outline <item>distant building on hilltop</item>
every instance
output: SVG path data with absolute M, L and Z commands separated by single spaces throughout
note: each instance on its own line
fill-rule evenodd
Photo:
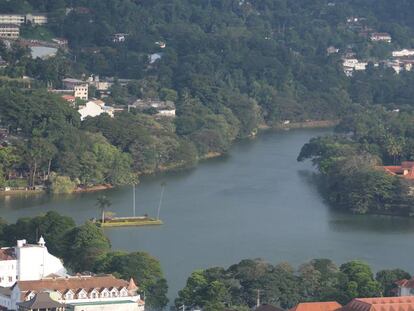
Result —
M 114 117 L 114 113 L 115 111 L 113 107 L 107 106 L 106 106 L 104 102 L 100 100 L 92 100 L 90 101 L 89 101 L 84 105 L 79 106 L 78 112 L 79 112 L 81 116 L 81 120 L 83 120 L 88 117 L 95 117 L 100 115 L 104 113 L 108 114 L 110 117 Z
M 387 173 L 392 175 L 396 175 L 408 180 L 414 180 L 414 161 L 404 161 L 400 164 L 402 165 L 386 166 L 380 166 L 380 168 L 384 170 Z
M 1 24 L 0 22 L 0 38 L 15 39 L 16 39 L 19 37 L 20 33 L 20 29 L 18 25 L 14 24 Z
M 392 54 L 393 57 L 400 57 L 413 56 L 414 54 L 414 49 L 404 49 L 397 51 L 393 51 Z
M 42 25 L 47 24 L 48 20 L 46 14 L 0 14 L 0 24 L 14 24 L 19 26 L 23 24 Z
M 370 38 L 371 41 L 376 42 L 385 42 L 390 43 L 392 42 L 392 38 L 390 34 L 388 33 L 379 33 L 373 32 L 375 33 L 371 33 Z
M 152 109 L 156 113 L 154 114 L 158 116 L 175 117 L 176 113 L 176 109 L 175 104 L 171 101 L 150 100 L 145 100 L 141 99 L 137 100 L 133 103 L 134 104 L 128 105 L 128 110 L 129 112 L 131 108 L 136 109 L 142 112 Z

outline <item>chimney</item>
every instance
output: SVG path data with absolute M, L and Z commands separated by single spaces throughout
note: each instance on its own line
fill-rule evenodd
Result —
M 17 240 L 17 246 L 18 248 L 23 247 L 26 243 L 27 245 L 27 242 L 24 238 L 23 240 Z

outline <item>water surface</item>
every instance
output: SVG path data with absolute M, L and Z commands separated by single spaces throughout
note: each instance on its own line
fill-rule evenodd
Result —
M 203 162 L 194 170 L 144 178 L 136 190 L 137 212 L 155 215 L 162 182 L 167 182 L 161 216 L 165 224 L 159 227 L 112 228 L 105 229 L 114 249 L 130 251 L 144 250 L 160 259 L 170 287 L 170 298 L 175 297 L 178 290 L 184 286 L 186 278 L 195 269 L 218 265 L 227 266 L 246 258 L 263 258 L 273 263 L 285 261 L 298 265 L 312 258 L 328 257 L 339 263 L 353 259 L 361 259 L 368 262 L 376 269 L 400 267 L 414 273 L 414 250 L 411 246 L 414 238 L 414 220 L 396 217 L 347 215 L 332 211 L 324 202 L 317 190 L 312 176 L 314 171 L 310 163 L 297 163 L 296 158 L 302 145 L 312 137 L 327 134 L 329 130 L 296 130 L 292 131 L 264 133 L 254 140 L 246 140 L 235 145 L 228 156 Z M 0 197 L 0 215 L 11 222 L 22 216 L 32 216 L 51 209 L 73 217 L 79 223 L 99 214 L 95 206 L 96 198 L 102 193 L 93 193 L 60 197 L 40 196 L 26 198 Z M 111 209 L 119 215 L 130 215 L 132 211 L 132 190 L 128 187 L 105 192 L 113 202 Z

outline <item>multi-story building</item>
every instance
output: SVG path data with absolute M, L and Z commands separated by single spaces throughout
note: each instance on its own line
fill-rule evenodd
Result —
M 27 14 L 26 16 L 25 14 L 25 23 L 30 23 L 33 25 L 43 25 L 47 24 L 48 20 L 46 15 L 44 14 L 34 14 L 36 15 L 31 14 Z
M 79 84 L 74 86 L 74 97 L 77 98 L 84 100 L 88 100 L 88 84 L 84 83 L 83 84 Z
M 48 252 L 44 239 L 41 237 L 37 244 L 29 244 L 24 240 L 18 240 L 16 247 L 6 247 L 0 249 L 0 287 L 10 287 L 18 280 L 37 280 L 52 274 L 54 275 L 65 276 L 67 272 L 63 265 L 61 260 Z
M 18 25 L 14 24 L 0 24 L 0 38 L 16 39 L 19 37 L 20 33 L 20 29 Z
M 25 23 L 25 17 L 24 15 L 16 14 L 0 14 L 0 24 L 8 24 L 21 25 Z
M 12 24 L 19 25 L 19 26 L 23 24 L 30 23 L 33 25 L 43 25 L 47 23 L 48 22 L 47 17 L 45 14 L 0 14 L 0 24 Z
M 82 276 L 60 277 L 51 277 L 33 281 L 17 281 L 15 285 L 10 289 L 10 310 L 17 310 L 19 305 L 23 302 L 33 300 L 36 296 L 46 292 L 50 293 L 50 297 L 54 298 L 58 302 L 65 305 L 66 310 L 82 311 L 97 310 L 140 311 L 144 311 L 145 304 L 138 293 L 138 288 L 133 280 L 127 281 L 116 278 L 111 275 L 102 275 L 98 276 Z

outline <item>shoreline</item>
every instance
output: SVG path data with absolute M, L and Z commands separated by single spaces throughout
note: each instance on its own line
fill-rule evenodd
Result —
M 260 124 L 255 132 L 255 133 L 245 138 L 254 139 L 262 132 L 274 130 L 306 129 L 317 128 L 327 128 L 335 126 L 339 123 L 339 120 L 321 120 L 317 121 L 313 120 L 298 122 L 293 122 L 286 124 L 280 123 L 268 125 L 269 124 Z M 171 165 L 159 167 L 155 170 L 142 172 L 138 173 L 139 176 L 153 176 L 162 173 L 194 167 L 192 166 L 188 166 L 184 163 L 171 163 Z M 69 194 L 75 194 L 96 192 L 108 190 L 116 188 L 116 186 L 109 184 L 101 184 L 90 187 L 77 187 Z M 44 190 L 11 190 L 9 191 L 0 191 L 0 195 L 41 194 L 45 194 L 48 192 Z M 196 166 L 199 162 L 220 157 L 225 155 L 225 153 L 217 152 L 210 152 L 199 157 L 197 162 L 194 166 Z M 238 141 L 240 139 L 236 139 L 233 143 Z

